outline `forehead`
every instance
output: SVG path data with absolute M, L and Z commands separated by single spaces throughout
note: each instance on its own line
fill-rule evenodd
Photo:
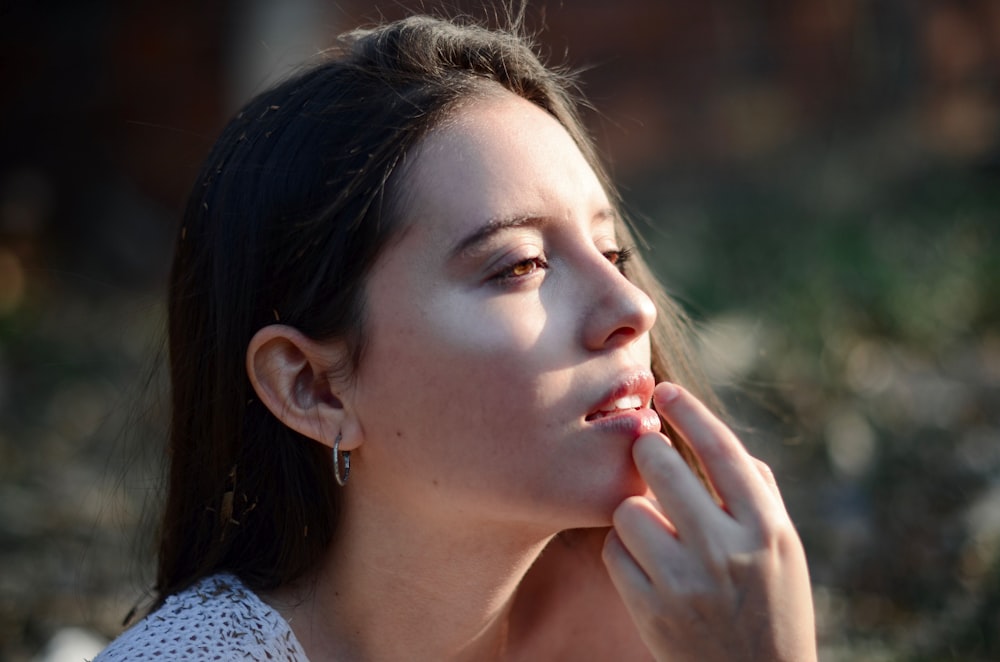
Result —
M 507 91 L 471 103 L 459 109 L 444 123 L 428 135 L 418 147 L 406 178 L 403 215 L 421 230 L 449 235 L 474 228 L 494 218 L 527 215 L 561 218 L 592 215 L 595 210 L 609 207 L 608 197 L 600 181 L 568 133 L 554 117 L 536 105 Z

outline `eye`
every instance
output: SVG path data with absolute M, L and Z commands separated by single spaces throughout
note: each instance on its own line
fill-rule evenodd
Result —
M 504 268 L 492 277 L 493 280 L 502 282 L 514 280 L 527 277 L 532 275 L 537 271 L 548 268 L 548 264 L 543 256 L 531 257 L 533 258 L 524 259 Z
M 603 254 L 608 261 L 613 265 L 617 267 L 622 274 L 625 274 L 625 268 L 626 264 L 633 256 L 634 252 L 632 248 L 626 247 L 618 249 L 604 252 Z

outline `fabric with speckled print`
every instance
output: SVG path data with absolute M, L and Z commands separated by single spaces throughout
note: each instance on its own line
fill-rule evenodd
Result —
M 120 660 L 182 660 L 205 661 L 237 660 L 307 662 L 307 657 L 286 621 L 233 575 L 221 574 L 203 579 L 186 590 L 167 598 L 163 605 L 120 636 L 95 658 L 94 662 L 114 662 Z

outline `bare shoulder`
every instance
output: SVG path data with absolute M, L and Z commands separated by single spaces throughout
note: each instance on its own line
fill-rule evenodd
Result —
M 606 571 L 601 555 L 606 529 L 570 530 L 554 538 L 529 572 L 519 589 L 512 615 L 511 634 L 524 641 L 525 659 L 613 659 L 625 661 L 645 661 L 653 659 L 641 639 L 626 608 Z

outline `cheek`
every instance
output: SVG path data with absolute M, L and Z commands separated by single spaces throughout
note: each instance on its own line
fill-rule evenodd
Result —
M 543 407 L 559 390 L 556 377 L 552 374 L 561 352 L 547 345 L 552 325 L 541 307 L 521 300 L 518 312 L 507 310 L 499 298 L 471 310 L 467 301 L 445 299 L 417 303 L 413 297 L 403 297 L 382 310 L 395 310 L 390 316 L 373 311 L 371 341 L 359 382 L 366 387 L 367 401 L 380 403 L 384 418 L 402 420 L 413 433 L 439 434 L 456 427 L 474 428 L 481 434 L 490 427 L 502 429 L 533 418 L 531 406 Z

